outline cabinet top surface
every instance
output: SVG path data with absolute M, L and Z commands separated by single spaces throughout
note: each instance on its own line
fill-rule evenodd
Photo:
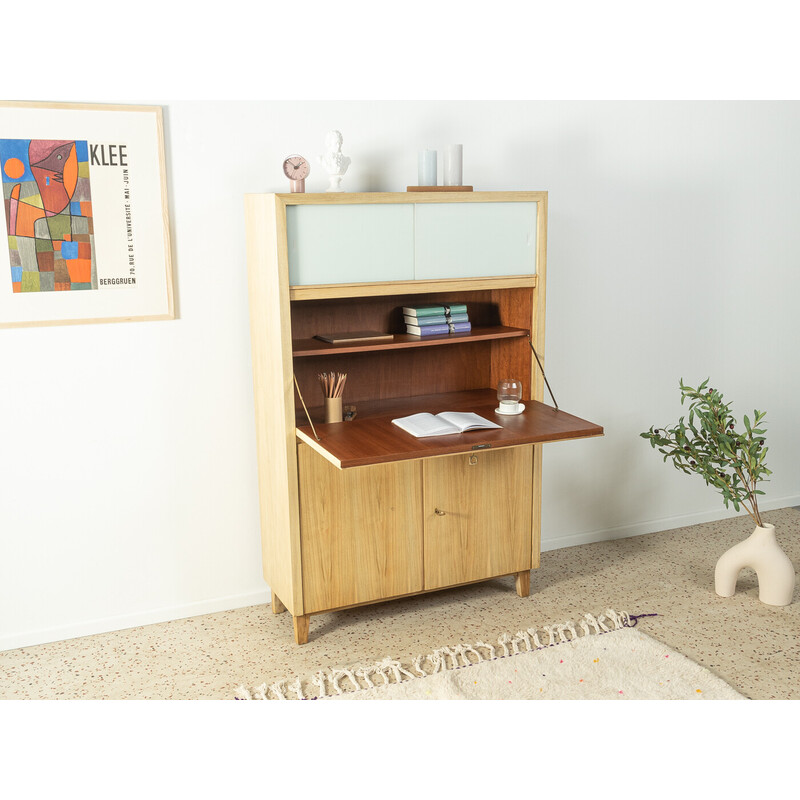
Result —
M 475 192 L 364 192 L 350 193 L 346 192 L 336 193 L 266 193 L 262 195 L 245 195 L 272 197 L 287 205 L 320 204 L 416 203 L 520 202 L 538 202 L 547 200 L 547 191 L 479 191 Z
M 526 409 L 521 415 L 505 416 L 495 413 L 497 399 L 495 389 L 478 390 L 396 399 L 358 404 L 358 416 L 354 421 L 331 424 L 314 424 L 321 441 L 316 441 L 310 425 L 298 425 L 297 431 L 300 438 L 319 451 L 326 451 L 328 457 L 343 468 L 511 446 L 603 435 L 603 427 L 535 401 L 525 400 Z M 499 429 L 469 431 L 461 434 L 416 438 L 392 423 L 392 419 L 420 412 L 440 413 L 444 411 L 471 411 L 503 426 Z

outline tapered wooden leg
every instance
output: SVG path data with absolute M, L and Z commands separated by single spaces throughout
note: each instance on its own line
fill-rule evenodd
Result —
M 286 607 L 277 596 L 273 591 L 272 593 L 272 610 L 273 614 L 277 614 L 287 611 Z
M 530 593 L 530 571 L 526 570 L 515 574 L 516 590 L 517 594 L 521 597 L 527 597 Z
M 298 645 L 306 644 L 308 642 L 309 632 L 310 615 L 306 614 L 307 615 L 293 616 L 293 620 L 295 640 Z

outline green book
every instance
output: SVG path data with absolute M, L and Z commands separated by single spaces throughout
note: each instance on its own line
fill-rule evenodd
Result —
M 416 317 L 436 316 L 447 314 L 462 314 L 467 312 L 466 304 L 460 303 L 458 304 L 452 304 L 448 305 L 444 304 L 403 307 L 403 314 L 407 316 Z

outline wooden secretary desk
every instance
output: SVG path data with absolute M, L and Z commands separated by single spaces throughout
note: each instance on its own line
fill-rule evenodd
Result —
M 541 443 L 602 434 L 603 428 L 542 403 L 543 383 L 530 344 L 544 357 L 547 193 L 543 192 L 403 193 L 254 194 L 246 196 L 247 249 L 264 577 L 271 589 L 273 612 L 291 611 L 297 644 L 308 641 L 310 615 L 514 574 L 519 596 L 529 595 L 530 570 L 540 564 Z M 470 333 L 422 339 L 406 334 L 401 307 L 428 303 L 466 303 L 472 328 Z M 502 428 L 418 439 L 393 425 L 391 419 L 422 411 L 437 413 L 449 410 L 473 411 L 500 424 Z M 318 372 L 347 372 L 344 402 L 358 407 L 355 420 L 325 425 Z M 497 382 L 505 376 L 522 379 L 526 410 L 516 417 L 495 415 Z M 377 330 L 395 334 L 392 340 L 330 344 L 314 338 L 317 333 Z M 300 394 L 315 425 L 309 425 Z

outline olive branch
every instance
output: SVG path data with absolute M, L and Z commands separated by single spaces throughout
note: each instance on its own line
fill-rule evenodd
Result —
M 712 388 L 707 388 L 709 378 L 695 389 L 684 384 L 682 378 L 680 382 L 681 404 L 690 399 L 688 421 L 683 415 L 672 428 L 653 428 L 640 434 L 664 455 L 664 462 L 671 458 L 676 469 L 688 474 L 696 473 L 722 493 L 726 509 L 731 503 L 737 512 L 743 507 L 760 528 L 762 524 L 756 496 L 765 494 L 756 485 L 772 472 L 763 464 L 768 449 L 765 444 L 763 424 L 766 413 L 755 410 L 752 426 L 747 414 L 743 418 L 745 433 L 736 432 L 736 421 L 731 414 L 730 405 L 723 402 L 723 394 Z

